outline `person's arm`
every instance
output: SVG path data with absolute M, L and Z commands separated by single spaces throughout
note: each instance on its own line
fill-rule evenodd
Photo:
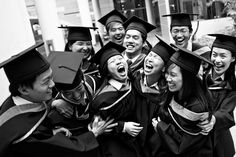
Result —
M 162 121 L 159 121 L 157 125 L 157 132 L 161 138 L 162 140 L 171 152 L 175 154 L 182 154 L 192 150 L 197 149 L 207 141 L 205 140 L 209 140 L 209 137 L 200 134 L 195 136 L 187 134 L 182 132 L 180 133 L 178 129 L 172 124 L 168 123 L 168 124 Z
M 228 96 L 224 98 L 224 99 L 220 105 L 220 106 L 213 114 L 211 119 L 210 120 L 206 120 L 199 124 L 199 128 L 200 126 L 203 130 L 204 131 L 209 133 L 214 127 L 214 131 L 221 132 L 228 129 L 234 125 L 235 123 L 233 115 L 233 113 L 235 106 L 236 98 L 236 94 L 235 92 L 231 92 Z

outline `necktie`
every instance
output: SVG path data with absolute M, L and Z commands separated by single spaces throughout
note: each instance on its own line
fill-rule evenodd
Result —
M 127 60 L 128 65 L 129 67 L 132 63 L 132 60 L 130 59 Z

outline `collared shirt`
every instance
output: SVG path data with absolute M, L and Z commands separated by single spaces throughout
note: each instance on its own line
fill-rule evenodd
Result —
M 133 64 L 135 61 L 136 61 L 139 56 L 140 55 L 138 55 L 131 59 L 129 58 L 128 57 L 126 54 L 125 50 L 123 53 L 122 53 L 125 60 L 128 61 L 126 60 L 131 60 Z
M 214 80 L 214 81 L 220 79 L 223 81 L 225 77 L 225 73 L 224 73 L 220 76 L 219 76 L 214 79 L 212 78 Z M 212 77 L 212 70 L 213 70 L 212 68 L 209 72 L 209 73 L 211 76 Z
M 156 82 L 150 86 L 148 86 L 147 81 L 147 76 L 144 76 L 144 81 L 143 82 L 145 86 L 152 88 L 154 88 L 159 91 L 158 82 Z
M 109 82 L 109 84 L 119 91 L 120 89 L 121 91 L 121 89 L 124 84 L 114 79 L 111 79 L 107 82 Z
M 141 89 L 143 93 L 154 93 L 159 94 L 160 92 L 158 85 L 158 82 L 157 82 L 150 86 L 147 85 L 147 79 L 145 75 L 140 81 Z
M 191 38 L 188 42 L 187 49 L 191 51 L 192 51 L 192 43 Z
M 12 98 L 14 103 L 17 105 L 20 105 L 32 103 L 32 102 L 29 101 L 21 97 L 17 96 L 13 96 Z

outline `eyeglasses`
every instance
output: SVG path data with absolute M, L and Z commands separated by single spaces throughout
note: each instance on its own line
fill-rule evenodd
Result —
M 190 29 L 185 28 L 181 28 L 183 29 L 173 29 L 170 31 L 174 34 L 178 34 L 179 33 L 184 34 L 190 31 L 188 30 Z

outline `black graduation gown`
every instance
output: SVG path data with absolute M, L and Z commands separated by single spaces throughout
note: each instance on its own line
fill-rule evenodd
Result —
M 47 116 L 47 109 L 43 109 L 38 112 L 27 111 L 16 116 L 10 119 L 0 126 L 0 140 L 1 138 L 0 147 L 0 151 L 1 157 L 32 157 L 30 156 L 39 157 L 45 157 L 53 155 L 61 157 L 68 156 L 68 157 L 79 156 L 95 156 L 99 153 L 97 151 L 98 145 L 97 140 L 92 132 L 88 132 L 78 136 L 73 136 L 69 138 L 63 134 L 59 133 L 53 136 L 51 126 L 48 122 L 47 117 L 42 117 L 46 113 Z M 3 104 L 0 113 L 1 116 L 9 109 L 15 105 L 11 97 L 9 97 Z M 16 144 L 12 144 L 12 142 L 20 138 L 26 134 L 40 119 L 42 120 L 33 132 L 24 140 Z
M 234 144 L 233 141 L 232 136 L 229 129 L 233 126 L 235 125 L 234 117 L 233 112 L 235 107 L 236 97 L 236 91 L 232 91 L 231 88 L 228 83 L 224 81 L 219 84 L 214 84 L 211 79 L 209 74 L 207 74 L 205 79 L 206 81 L 206 86 L 207 86 L 210 93 L 210 98 L 212 101 L 211 107 L 212 105 L 213 115 L 215 116 L 216 120 L 212 133 L 214 145 L 214 156 L 217 157 L 230 157 L 234 156 L 235 152 Z M 213 86 L 216 88 L 217 87 L 221 87 L 218 89 L 209 88 Z
M 50 111 L 47 117 L 53 127 L 58 127 L 56 126 L 67 128 L 72 134 L 73 135 L 79 135 L 88 132 L 88 124 L 91 122 L 92 118 L 88 111 L 88 106 L 83 106 L 85 107 L 79 106 L 76 105 L 78 104 L 71 104 L 73 103 L 69 104 L 72 105 L 74 110 L 74 114 L 69 118 L 65 117 L 62 115 L 53 107 Z M 85 89 L 85 93 L 87 97 L 87 100 L 84 101 L 88 104 L 87 105 L 92 101 L 94 92 L 92 88 L 86 81 L 84 84 L 83 83 Z M 63 99 L 63 97 L 60 92 L 55 99 Z M 77 118 L 75 115 L 75 111 L 76 109 L 80 117 Z
M 152 118 L 156 118 L 160 106 L 163 102 L 165 99 L 167 92 L 167 87 L 164 78 L 161 77 L 158 83 L 159 91 L 159 93 L 157 90 L 151 89 L 148 87 L 143 87 L 144 88 L 148 88 L 151 90 L 148 92 L 142 92 L 142 87 L 142 86 L 146 86 L 143 84 L 143 80 L 144 74 L 140 71 L 139 71 L 135 73 L 134 90 L 136 94 L 136 121 L 141 124 L 143 128 L 142 130 L 137 137 L 138 143 L 141 145 L 144 155 L 149 157 L 150 155 L 150 148 L 148 144 L 149 139 L 151 138 L 155 131 L 154 130 L 152 124 Z
M 124 122 L 134 121 L 133 114 L 135 107 L 135 96 L 131 86 L 127 89 L 118 91 L 108 83 L 101 86 L 101 90 L 94 98 L 90 105 L 90 111 L 95 114 L 101 116 L 104 120 L 108 117 L 115 119 L 115 122 L 118 122 L 118 126 L 116 127 L 112 133 L 104 134 L 99 137 L 98 140 L 101 147 L 102 153 L 104 157 L 110 156 L 113 157 L 122 157 L 127 156 L 132 157 L 136 157 L 140 156 L 140 150 L 135 140 L 135 138 L 126 133 L 122 132 L 124 126 Z
M 196 126 L 200 121 L 198 120 L 195 121 L 189 120 L 181 116 L 174 112 L 172 108 L 169 105 L 168 108 L 160 108 L 159 116 L 161 117 L 161 121 L 157 125 L 157 133 L 153 136 L 151 140 L 152 147 L 152 155 L 156 157 L 167 157 L 165 156 L 172 157 L 198 157 L 202 156 L 207 157 L 213 157 L 212 147 L 212 143 L 210 135 L 203 135 L 200 133 L 202 129 Z M 203 108 L 198 99 L 191 97 L 188 102 L 185 106 L 188 110 L 198 113 L 206 112 L 206 109 Z M 184 130 L 179 127 L 180 126 L 185 129 Z M 178 122 L 179 126 L 177 125 L 176 120 Z M 190 132 L 191 134 L 187 133 L 186 131 Z M 175 117 L 175 120 L 173 118 L 171 117 Z

